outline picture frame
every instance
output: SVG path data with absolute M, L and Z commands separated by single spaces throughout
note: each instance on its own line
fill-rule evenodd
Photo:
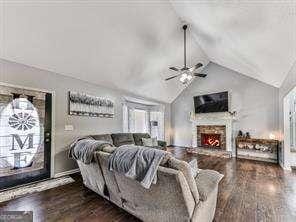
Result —
M 80 116 L 95 117 L 108 118 L 113 118 L 114 116 L 114 102 L 109 99 L 86 94 L 87 93 L 82 93 L 73 91 L 69 91 L 68 94 L 68 113 L 69 115 Z

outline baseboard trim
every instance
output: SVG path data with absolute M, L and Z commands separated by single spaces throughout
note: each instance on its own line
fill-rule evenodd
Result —
M 72 174 L 80 172 L 80 170 L 78 167 L 77 169 L 73 169 L 71 170 L 58 173 L 57 172 L 54 176 L 54 178 L 56 178 Z
M 280 167 L 284 170 L 288 171 L 292 171 L 292 168 L 287 166 L 283 166 L 285 165 L 281 162 L 279 162 Z
M 192 147 L 179 146 L 175 145 L 167 145 L 167 147 L 176 147 L 185 149 L 190 148 Z
M 281 167 L 285 170 L 288 171 L 292 171 L 291 167 Z

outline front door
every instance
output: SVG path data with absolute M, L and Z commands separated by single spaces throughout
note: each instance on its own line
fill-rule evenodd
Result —
M 51 177 L 50 176 L 51 136 L 51 118 L 52 98 L 52 94 L 39 91 L 30 90 L 2 85 L 0 85 L 0 190 L 14 186 L 23 184 Z

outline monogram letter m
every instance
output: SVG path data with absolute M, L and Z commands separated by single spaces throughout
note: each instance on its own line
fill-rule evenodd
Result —
M 21 150 L 22 149 L 23 149 L 27 141 L 28 141 L 28 145 L 27 149 L 33 148 L 33 134 L 27 134 L 27 135 L 24 141 L 21 140 L 20 135 L 16 134 L 12 134 L 12 145 L 11 150 L 17 150 L 17 148 L 15 146 L 16 144 L 17 143 Z M 16 141 L 16 143 L 14 142 Z

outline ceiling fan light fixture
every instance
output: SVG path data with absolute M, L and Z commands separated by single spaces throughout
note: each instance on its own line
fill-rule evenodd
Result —
M 193 76 L 187 73 L 183 73 L 180 78 L 181 79 L 179 79 L 181 83 L 186 84 L 190 82 L 192 80 Z
M 178 72 L 179 73 L 175 75 L 167 78 L 164 80 L 166 81 L 179 77 L 179 81 L 184 84 L 190 83 L 193 78 L 196 77 L 206 77 L 206 75 L 205 74 L 195 73 L 193 72 L 197 69 L 203 66 L 202 62 L 201 64 L 200 62 L 195 65 L 191 67 L 187 67 L 186 58 L 186 33 L 187 25 L 185 25 L 183 26 L 184 34 L 184 64 L 183 68 L 169 67 L 170 70 Z
M 179 80 L 183 83 L 187 80 L 187 74 L 185 73 L 183 73 L 180 78 Z

